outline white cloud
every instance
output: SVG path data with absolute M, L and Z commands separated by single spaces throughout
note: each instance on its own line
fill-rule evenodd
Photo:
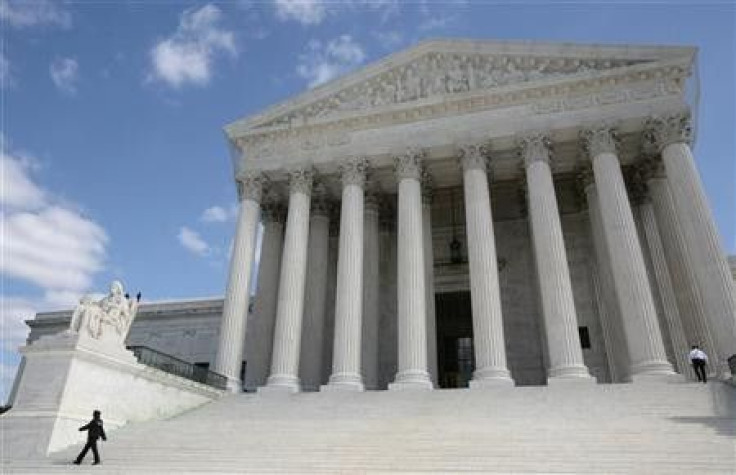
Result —
M 170 86 L 178 88 L 186 84 L 191 84 L 203 86 L 209 83 L 212 73 L 212 67 L 215 56 L 220 53 L 227 53 L 233 56 L 237 54 L 233 32 L 224 29 L 219 26 L 222 13 L 218 7 L 212 4 L 208 4 L 197 10 L 187 9 L 181 15 L 179 24 L 175 33 L 157 43 L 150 52 L 153 70 L 150 78 L 162 81 Z
M 231 216 L 225 209 L 219 206 L 215 206 L 208 208 L 202 213 L 201 220 L 205 222 L 225 222 L 229 220 Z
M 385 23 L 389 18 L 399 13 L 399 0 L 342 0 L 338 2 L 330 0 L 273 0 L 277 19 L 284 21 L 295 21 L 305 26 L 320 25 L 328 15 L 350 10 L 362 13 L 366 10 L 381 13 L 381 22 Z
M 102 269 L 105 256 L 105 247 L 109 238 L 101 227 L 43 189 L 34 182 L 31 176 L 34 166 L 30 159 L 2 153 L 1 157 L 4 173 L 2 179 L 2 201 L 3 209 L 0 213 L 0 228 L 2 232 L 0 248 L 3 258 L 0 262 L 0 271 L 4 275 L 25 281 L 47 289 L 82 290 L 89 286 L 93 275 Z
M 180 228 L 178 239 L 182 246 L 191 252 L 199 256 L 205 256 L 211 253 L 211 247 L 205 242 L 197 232 L 185 226 Z
M 50 74 L 53 81 L 57 88 L 63 92 L 72 95 L 76 93 L 76 83 L 78 79 L 78 62 L 72 58 L 57 58 L 50 64 Z
M 0 0 L 0 17 L 3 21 L 3 23 L 15 28 L 21 28 L 45 25 L 53 25 L 65 28 L 70 28 L 72 24 L 71 14 L 59 6 L 59 2 L 53 2 L 49 0 Z
M 343 35 L 324 44 L 318 40 L 312 40 L 308 43 L 306 52 L 300 55 L 297 73 L 309 82 L 309 87 L 314 87 L 324 83 L 344 73 L 363 62 L 365 58 L 365 54 L 361 46 L 349 35 Z
M 278 19 L 284 21 L 293 20 L 307 26 L 320 24 L 326 16 L 327 12 L 326 2 L 322 0 L 275 0 L 276 15 Z
M 107 238 L 103 229 L 95 223 L 81 216 L 75 211 L 54 205 L 35 212 L 18 212 L 10 214 L 0 213 L 0 226 L 3 230 L 3 238 L 0 244 L 0 250 L 4 258 L 0 263 L 0 270 L 3 274 L 26 281 L 45 288 L 82 290 L 92 285 L 92 276 L 103 268 Z
M 12 157 L 0 152 L 0 166 L 3 172 L 2 179 L 2 193 L 0 193 L 0 203 L 4 209 L 8 209 L 25 210 L 29 209 L 34 210 L 44 206 L 46 202 L 45 192 L 31 180 L 29 174 L 36 166 L 34 162 L 31 158 L 17 155 Z
M 2 152 L 0 156 L 3 173 L 0 185 L 0 232 L 0 272 L 4 281 L 14 279 L 28 283 L 41 290 L 42 297 L 36 299 L 0 294 L 0 345 L 4 354 L 12 354 L 25 340 L 28 329 L 23 321 L 32 318 L 36 312 L 60 307 L 72 307 L 78 299 L 91 285 L 94 274 L 102 270 L 106 255 L 107 235 L 99 225 L 87 218 L 34 181 L 33 173 L 40 168 L 34 159 L 16 152 L 8 153 Z M 15 367 L 2 368 L 2 382 L 5 397 L 15 372 Z M 5 137 L 0 137 L 4 149 Z

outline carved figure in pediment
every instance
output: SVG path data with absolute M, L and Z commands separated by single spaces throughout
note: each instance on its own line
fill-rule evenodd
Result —
M 397 96 L 398 102 L 404 102 L 418 99 L 421 95 L 421 78 L 415 66 L 414 65 L 410 65 L 405 68 L 399 84 L 399 88 Z
M 456 56 L 451 59 L 446 75 L 446 91 L 453 93 L 464 92 L 469 90 L 469 84 L 467 74 L 461 58 Z
M 519 69 L 515 61 L 508 61 L 507 68 L 505 78 L 506 84 L 512 84 L 525 81 L 525 75 L 523 71 Z
M 391 104 L 396 102 L 396 86 L 392 82 L 389 76 L 387 75 L 382 77 L 378 86 L 377 90 L 373 104 L 376 106 Z
M 443 55 L 435 55 L 431 61 L 430 72 L 428 76 L 427 93 L 430 96 L 444 94 L 447 92 L 446 77 L 443 73 L 444 59 Z

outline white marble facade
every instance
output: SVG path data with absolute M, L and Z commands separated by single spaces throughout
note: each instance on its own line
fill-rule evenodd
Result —
M 228 126 L 241 209 L 225 301 L 211 301 L 187 318 L 148 318 L 144 304 L 128 339 L 203 364 L 227 376 L 232 390 L 264 391 L 410 389 L 468 386 L 616 383 L 692 376 L 684 356 L 690 344 L 698 343 L 711 355 L 713 372 L 727 377 L 727 358 L 736 353 L 736 290 L 691 153 L 695 118 L 691 102 L 696 49 L 688 47 L 613 46 L 446 40 L 426 42 Z M 254 300 L 248 293 L 257 223 L 263 223 L 264 241 Z
M 260 306 L 251 319 L 259 330 L 257 379 L 248 379 L 249 389 L 271 391 L 394 389 L 429 389 L 436 387 L 612 382 L 668 379 L 690 372 L 683 354 L 696 342 L 712 355 L 714 372 L 727 376 L 726 359 L 736 352 L 736 300 L 732 278 L 692 155 L 694 122 L 688 89 L 697 50 L 685 47 L 570 45 L 443 40 L 427 42 L 227 126 L 242 209 L 281 206 L 280 225 L 268 243 L 282 254 L 261 263 L 258 292 L 275 303 Z M 230 309 L 228 302 L 248 302 L 248 287 L 231 285 L 253 263 L 253 255 L 234 258 L 222 325 L 235 328 L 234 318 L 245 322 L 244 307 Z M 220 333 L 219 351 L 233 353 L 233 341 L 249 337 L 247 330 Z M 232 363 L 215 366 L 238 387 L 237 364 L 242 358 L 236 353 Z M 251 242 L 258 226 L 249 220 L 250 229 L 238 229 L 238 238 Z M 314 368 L 323 368 L 318 382 Z

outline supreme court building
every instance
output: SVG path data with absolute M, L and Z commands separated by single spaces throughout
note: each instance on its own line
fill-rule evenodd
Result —
M 213 370 L 228 376 L 229 388 L 269 391 L 390 389 L 506 385 L 537 385 L 573 382 L 624 382 L 689 376 L 688 347 L 697 342 L 711 357 L 711 369 L 722 377 L 728 374 L 727 358 L 736 353 L 736 296 L 733 279 L 691 150 L 697 129 L 697 83 L 692 78 L 696 49 L 688 47 L 579 45 L 457 40 L 427 41 L 225 127 L 232 149 L 240 209 Z M 262 247 L 257 273 L 253 272 L 259 222 L 263 225 Z M 257 290 L 253 304 L 248 291 L 253 285 Z
M 581 45 L 459 40 L 428 41 L 227 126 L 240 208 L 225 299 L 142 304 L 125 344 L 147 347 L 226 375 L 230 391 L 305 391 L 539 385 L 578 382 L 591 384 L 694 378 L 687 356 L 691 344 L 699 344 L 710 356 L 710 371 L 721 378 L 729 376 L 728 358 L 736 353 L 736 258 L 729 267 L 697 169 L 692 145 L 697 129 L 696 49 L 690 47 Z M 67 328 L 71 312 L 46 312 L 29 321 L 29 343 Z M 254 255 L 259 232 L 262 239 L 260 256 Z

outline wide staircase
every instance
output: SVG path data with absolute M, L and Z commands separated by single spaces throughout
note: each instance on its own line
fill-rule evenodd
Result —
M 736 388 L 722 383 L 699 384 L 695 383 L 643 383 L 611 385 L 563 385 L 548 387 L 519 387 L 484 391 L 450 390 L 423 392 L 307 393 L 289 396 L 253 394 L 232 395 L 193 411 L 167 420 L 131 425 L 109 434 L 108 442 L 101 443 L 102 467 L 69 465 L 81 446 L 75 446 L 41 460 L 4 460 L 3 473 L 234 473 L 251 472 L 348 473 L 414 471 L 509 473 L 736 473 Z M 90 453 L 85 464 L 92 462 Z

